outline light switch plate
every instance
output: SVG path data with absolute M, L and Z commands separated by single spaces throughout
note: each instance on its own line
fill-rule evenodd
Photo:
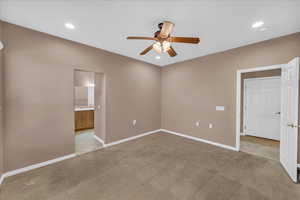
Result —
M 4 45 L 2 41 L 0 41 L 0 49 L 1 51 L 4 47 Z
M 132 122 L 133 126 L 135 126 L 137 122 L 137 120 L 133 120 L 133 124 Z
M 225 110 L 225 106 L 216 106 L 216 111 L 224 111 Z

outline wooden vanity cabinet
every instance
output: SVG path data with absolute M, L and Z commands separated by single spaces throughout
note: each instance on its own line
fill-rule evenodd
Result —
M 94 127 L 94 110 L 86 110 L 82 111 L 75 111 L 75 131 L 83 130 L 88 129 L 93 129 Z

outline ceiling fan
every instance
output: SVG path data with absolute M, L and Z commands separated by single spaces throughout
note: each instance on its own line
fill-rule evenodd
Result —
M 154 33 L 154 37 L 147 37 L 131 36 L 126 38 L 129 39 L 147 40 L 151 40 L 155 41 L 155 43 L 148 47 L 140 53 L 140 55 L 144 55 L 153 49 L 158 53 L 166 52 L 172 57 L 176 56 L 177 55 L 176 51 L 172 48 L 171 43 L 184 43 L 197 44 L 200 42 L 200 38 L 188 37 L 174 37 L 170 36 L 170 34 L 175 24 L 169 21 L 164 21 L 163 23 L 159 23 L 158 26 L 159 30 Z

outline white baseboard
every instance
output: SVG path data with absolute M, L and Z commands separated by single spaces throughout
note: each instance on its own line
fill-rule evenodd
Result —
M 75 157 L 77 155 L 75 154 L 72 154 L 68 155 L 51 160 L 40 163 L 39 163 L 22 168 L 15 170 L 10 171 L 5 173 L 0 176 L 0 186 L 4 178 L 8 177 L 22 173 L 38 168 L 52 164 L 58 162 Z M 117 141 L 107 144 L 103 143 L 105 142 L 95 135 L 94 134 L 95 139 L 96 139 L 104 145 L 104 147 L 108 147 L 111 146 L 125 142 L 136 139 L 141 137 L 159 132 L 160 132 L 160 129 L 159 129 L 157 130 L 156 130 L 148 132 L 135 136 L 127 138 Z
M 72 158 L 76 156 L 76 154 L 72 154 L 68 155 L 51 160 L 50 160 L 43 162 L 32 165 L 22 168 L 15 170 L 10 171 L 3 174 L 2 177 L 4 178 L 8 177 L 22 173 L 38 168 L 52 164 L 68 159 Z
M 100 138 L 98 136 L 94 135 L 94 138 L 98 141 L 104 146 L 105 146 L 105 145 L 104 141 Z
M 197 141 L 202 142 L 213 145 L 227 149 L 235 151 L 238 151 L 238 149 L 232 146 L 222 144 L 210 141 L 196 137 L 187 135 L 185 134 L 179 133 L 172 131 L 167 130 L 165 129 L 161 129 L 162 132 L 164 132 L 179 136 L 189 139 L 191 139 Z
M 0 185 L 1 185 L 4 179 L 4 176 L 2 174 L 0 177 Z
M 220 147 L 231 150 L 235 151 L 239 151 L 234 147 L 230 146 L 210 141 L 196 137 L 187 135 L 185 134 L 175 132 L 164 129 L 160 129 L 148 132 L 135 136 L 112 142 L 108 144 L 104 144 L 104 143 L 105 142 L 95 135 L 95 139 L 96 139 L 104 145 L 104 147 L 109 147 L 118 144 L 122 143 L 136 139 L 149 135 L 160 132 L 163 132 L 179 136 L 197 141 L 202 142 Z M 71 154 L 69 155 L 68 155 L 51 160 L 44 162 L 32 165 L 19 169 L 11 171 L 5 173 L 0 176 L 0 186 L 3 181 L 4 178 L 22 173 L 38 168 L 52 164 L 58 162 L 75 157 L 77 155 L 75 154 Z M 300 164 L 298 164 L 298 168 L 300 168 Z
M 156 130 L 148 132 L 135 136 L 127 138 L 113 142 L 109 143 L 104 145 L 104 147 L 107 147 L 122 143 L 132 140 L 137 139 L 141 137 L 142 137 L 152 134 L 156 133 L 161 131 L 161 129 L 157 129 L 159 130 Z

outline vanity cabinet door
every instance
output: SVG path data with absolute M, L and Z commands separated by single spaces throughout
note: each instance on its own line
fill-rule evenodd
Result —
M 86 111 L 75 111 L 75 131 L 87 129 L 91 129 L 94 128 L 94 112 L 93 110 L 90 110 Z

